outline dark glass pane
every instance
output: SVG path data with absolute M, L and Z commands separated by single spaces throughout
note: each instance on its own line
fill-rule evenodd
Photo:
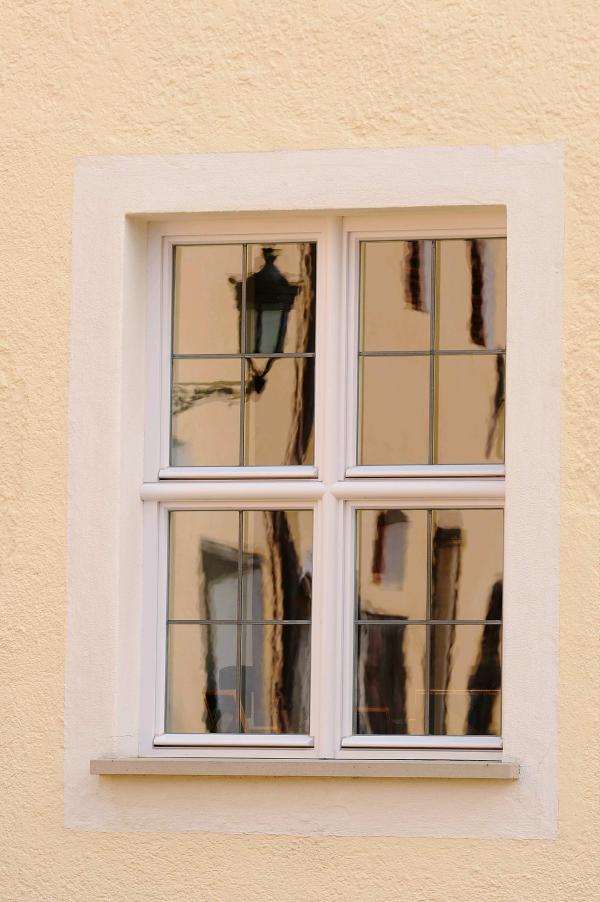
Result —
M 266 620 L 278 619 L 299 620 L 309 620 L 311 615 L 313 541 L 312 536 L 312 510 L 265 511 L 244 511 L 244 554 L 243 619 Z
M 504 421 L 505 417 L 504 392 L 504 355 L 457 355 L 438 358 L 437 401 L 437 464 L 495 464 L 504 462 Z
M 174 733 L 235 733 L 239 731 L 238 698 L 236 675 L 238 626 L 233 625 L 168 624 L 166 731 Z
M 254 354 L 263 353 L 314 352 L 316 281 L 316 243 L 303 242 L 272 245 L 248 245 L 248 276 L 246 290 L 246 352 Z
M 430 650 L 430 733 L 434 735 L 500 735 L 501 721 L 501 629 L 499 625 L 488 624 L 484 625 L 431 625 Z
M 439 290 L 438 329 L 438 347 L 442 350 L 460 350 L 474 348 L 504 349 L 506 345 L 506 238 L 497 239 L 443 240 L 437 243 Z
M 170 518 L 169 615 L 170 619 L 238 619 L 239 526 L 239 513 L 235 511 L 212 510 L 171 511 Z
M 503 510 L 435 510 L 432 515 L 432 619 L 500 620 L 502 615 L 503 545 Z
M 432 290 L 432 241 L 392 241 L 370 241 L 361 243 L 361 329 L 360 346 L 362 351 L 427 351 L 430 347 L 430 317 Z
M 175 248 L 173 350 L 174 354 L 227 353 L 240 353 L 240 315 L 233 283 L 241 279 L 243 260 L 243 246 L 239 245 L 180 245 Z
M 428 357 L 384 357 L 365 357 L 361 359 L 361 391 L 359 449 L 359 463 L 365 465 L 427 464 L 429 460 L 429 403 L 430 365 Z
M 245 464 L 251 466 L 312 464 L 314 459 L 314 358 L 283 358 L 277 359 L 253 358 L 246 361 L 245 438 Z
M 424 619 L 427 615 L 427 568 L 428 516 L 426 510 L 409 510 L 390 509 L 386 510 L 362 510 L 357 512 L 358 613 L 358 618 L 373 618 Z
M 309 734 L 310 681 L 310 625 L 253 625 L 242 626 L 242 731 L 248 733 L 281 733 Z
M 172 466 L 239 466 L 240 424 L 241 363 L 239 359 L 186 359 L 173 361 L 172 416 L 171 461 Z
M 422 735 L 424 731 L 426 627 L 421 625 L 371 624 L 357 626 L 356 713 L 356 732 L 361 735 L 368 734 Z

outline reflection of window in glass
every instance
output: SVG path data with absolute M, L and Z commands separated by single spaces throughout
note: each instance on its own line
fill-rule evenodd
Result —
M 274 245 L 252 244 L 176 245 L 174 251 L 172 354 L 171 459 L 172 466 L 237 466 L 294 465 L 313 464 L 314 378 L 316 288 L 316 242 L 299 242 Z
M 358 734 L 455 735 L 500 735 L 502 586 L 503 574 L 503 511 L 498 509 L 424 510 L 383 510 L 360 510 L 356 512 L 357 596 L 355 623 L 355 729 Z
M 360 304 L 358 464 L 370 465 L 439 464 L 501 464 L 504 460 L 504 404 L 506 324 L 506 238 L 475 238 L 434 240 L 369 240 L 360 242 Z
M 309 733 L 310 648 L 312 580 L 312 511 L 302 510 L 179 510 L 170 513 L 170 576 L 169 580 L 166 731 L 174 733 L 226 733 L 305 734 Z

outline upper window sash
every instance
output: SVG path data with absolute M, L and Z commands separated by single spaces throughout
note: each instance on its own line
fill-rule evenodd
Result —
M 491 359 L 497 356 L 505 359 L 506 347 L 448 350 L 439 336 L 440 298 L 440 259 L 453 240 L 463 245 L 478 240 L 484 252 L 494 246 L 505 255 L 505 211 L 494 208 L 474 212 L 468 208 L 456 211 L 454 226 L 449 220 L 447 226 L 434 229 L 424 220 L 414 228 L 406 217 L 348 218 L 344 220 L 344 235 L 346 286 L 344 307 L 347 339 L 345 367 L 347 378 L 345 476 L 350 478 L 455 477 L 504 477 L 506 464 L 501 460 L 466 462 L 439 461 L 433 437 L 436 396 L 440 369 L 470 356 Z M 423 426 L 429 431 L 429 447 L 416 459 L 396 463 L 392 460 L 375 460 L 376 455 L 360 455 L 360 433 L 362 410 L 374 400 L 364 373 L 377 386 L 377 370 L 413 364 L 422 369 L 423 408 L 430 407 Z M 373 304 L 373 278 L 365 285 L 366 251 L 391 249 L 417 245 L 422 255 L 420 262 L 420 290 L 425 310 L 422 316 L 425 330 L 418 345 L 408 348 L 388 348 L 388 331 L 384 329 L 378 337 L 365 339 L 365 297 Z M 397 303 L 403 304 L 402 293 L 406 290 L 398 264 Z M 381 253 L 376 253 L 369 260 L 372 275 Z M 504 248 L 495 242 L 488 239 L 504 239 Z M 408 281 L 408 263 L 404 263 L 405 275 Z M 413 391 L 418 392 L 419 385 L 413 385 Z
M 282 217 L 208 217 L 188 222 L 156 223 L 149 228 L 148 276 L 150 303 L 148 314 L 148 347 L 156 349 L 148 359 L 158 361 L 158 365 L 150 367 L 146 404 L 145 484 L 161 480 L 245 480 L 317 478 L 322 451 L 318 418 L 322 415 L 317 395 L 322 381 L 321 348 L 326 299 L 324 266 L 330 217 Z M 244 321 L 244 334 L 247 324 L 241 312 L 250 306 L 246 295 L 247 283 L 243 276 L 252 276 L 260 267 L 250 257 L 250 249 L 257 251 L 262 247 L 286 251 L 290 244 L 313 246 L 316 250 L 316 272 L 313 277 L 313 289 L 316 299 L 315 345 L 312 353 L 303 355 L 297 352 L 283 358 L 246 343 L 243 336 L 237 349 L 226 355 L 203 346 L 201 354 L 179 353 L 173 344 L 174 266 L 175 249 L 196 246 L 243 247 L 244 272 L 226 274 L 231 283 L 223 286 L 225 291 L 230 291 L 233 312 L 237 302 L 239 319 Z M 314 366 L 314 415 L 311 462 L 307 464 L 292 464 L 223 465 L 219 460 L 213 465 L 176 464 L 171 455 L 172 366 L 202 367 L 205 363 L 228 366 L 243 366 L 245 370 L 265 360 L 268 371 L 260 386 L 263 391 L 274 369 L 289 369 L 285 379 L 294 381 L 299 359 L 309 358 L 301 369 Z M 290 293 L 301 293 L 291 277 Z M 239 375 L 238 395 L 246 383 Z M 242 442 L 244 425 L 240 415 L 240 437 Z M 259 380 L 265 366 L 256 368 Z M 237 398 L 237 410 L 241 412 L 242 400 Z M 256 411 L 256 398 L 252 401 Z

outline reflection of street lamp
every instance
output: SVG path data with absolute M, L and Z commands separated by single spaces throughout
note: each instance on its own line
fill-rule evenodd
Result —
M 301 286 L 289 282 L 274 263 L 279 253 L 272 247 L 263 247 L 262 252 L 265 262 L 261 269 L 246 278 L 245 305 L 245 347 L 242 352 L 254 354 L 282 354 L 289 313 Z M 269 359 L 264 369 L 258 372 L 252 360 L 248 362 L 252 376 L 248 389 L 249 393 L 253 391 L 259 394 L 264 390 L 267 375 L 273 364 L 273 359 Z M 243 284 L 232 278 L 230 282 L 235 286 L 237 308 L 242 312 Z

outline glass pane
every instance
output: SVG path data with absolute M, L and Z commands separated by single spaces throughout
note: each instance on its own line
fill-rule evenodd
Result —
M 242 280 L 243 250 L 241 245 L 228 245 L 188 246 L 182 245 L 175 248 L 173 350 L 174 354 L 227 353 L 240 353 L 240 309 L 236 300 L 235 283 Z
M 212 510 L 171 511 L 170 518 L 169 615 L 169 619 L 238 619 L 239 528 L 239 513 L 235 511 Z
M 359 439 L 359 463 L 366 465 L 427 464 L 429 459 L 429 376 L 430 366 L 428 357 L 363 357 L 361 361 L 361 427 Z
M 248 245 L 248 277 L 246 289 L 246 352 L 252 353 L 314 352 L 316 279 L 316 243 L 284 243 L 276 245 Z
M 437 464 L 485 464 L 502 463 L 504 459 L 504 359 L 502 355 L 459 355 L 438 358 L 437 449 Z
M 488 624 L 475 626 L 467 625 L 450 626 L 440 625 L 431 627 L 430 668 L 430 733 L 434 735 L 500 735 L 501 655 L 501 626 Z
M 432 274 L 432 241 L 372 241 L 361 243 L 361 351 L 427 351 L 430 347 L 430 321 Z
M 242 731 L 248 733 L 309 733 L 310 679 L 310 625 L 278 625 L 250 625 L 242 627 Z
M 236 688 L 237 639 L 238 627 L 233 625 L 169 624 L 168 630 L 166 731 L 178 733 L 238 733 L 238 694 Z
M 503 510 L 433 510 L 432 521 L 433 563 L 432 586 L 432 619 L 500 620 L 502 616 L 503 541 Z
M 251 466 L 312 464 L 314 459 L 313 435 L 314 415 L 314 358 L 282 358 L 278 359 L 252 358 L 246 361 L 247 367 L 245 411 L 245 464 Z
M 357 734 L 395 734 L 422 735 L 424 731 L 426 627 L 418 625 L 406 626 L 397 624 L 381 625 L 370 624 L 357 626 L 357 649 L 356 730 Z
M 440 349 L 497 348 L 504 349 L 506 342 L 506 238 L 492 239 L 454 240 L 439 241 L 437 245 L 439 288 L 438 335 Z
M 284 619 L 291 620 L 309 620 L 311 615 L 312 575 L 312 511 L 308 510 L 274 511 L 244 511 L 244 551 L 243 618 L 258 620 Z
M 358 602 L 358 618 L 374 618 L 423 619 L 427 616 L 427 549 L 428 537 L 427 510 L 362 510 L 357 512 Z
M 171 464 L 175 466 L 239 466 L 240 424 L 240 395 L 241 363 L 239 359 L 217 359 L 187 360 L 173 360 Z

